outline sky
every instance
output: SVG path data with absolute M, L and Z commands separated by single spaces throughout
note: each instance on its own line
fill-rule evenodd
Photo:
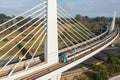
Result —
M 120 0 L 57 0 L 58 4 L 71 14 L 74 16 L 77 14 L 79 14 L 83 16 L 88 16 L 92 17 L 101 16 L 112 17 L 113 15 L 113 13 L 116 9 L 117 13 L 117 16 L 120 17 Z M 0 0 L 0 13 L 4 13 L 8 15 L 17 15 L 37 5 L 41 3 L 41 1 L 45 1 L 43 0 Z

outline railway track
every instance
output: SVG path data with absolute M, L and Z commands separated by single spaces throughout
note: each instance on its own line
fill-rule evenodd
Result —
M 76 60 L 77 60 L 93 52 L 103 46 L 107 43 L 111 41 L 114 37 L 116 37 L 117 34 L 118 36 L 118 30 L 115 30 L 114 32 L 110 34 L 105 37 L 103 35 L 103 39 L 98 41 L 97 43 L 92 46 L 96 45 L 97 46 L 84 53 L 76 57 L 74 58 L 76 59 L 71 59 L 66 63 L 62 63 L 60 62 L 47 68 L 45 68 L 41 70 L 29 75 L 22 78 L 19 80 L 33 80 L 45 75 L 52 72 L 53 71 L 54 71 L 67 65 L 75 61 Z M 92 42 L 91 44 L 93 44 Z M 98 44 L 99 44 L 99 45 L 98 46 Z

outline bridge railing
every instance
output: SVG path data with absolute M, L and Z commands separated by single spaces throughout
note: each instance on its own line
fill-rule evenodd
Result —
M 118 28 L 117 27 L 113 31 L 112 33 L 108 33 L 109 30 L 106 30 L 104 33 L 100 35 L 99 38 L 97 38 L 99 40 L 96 42 L 96 44 L 90 46 L 92 46 L 92 48 L 90 48 L 82 52 L 82 54 L 80 55 L 81 59 L 82 57 L 90 53 L 91 51 L 93 51 L 101 47 L 113 39 L 113 38 L 116 37 L 119 33 L 118 33 Z M 9 73 L 10 70 L 12 70 L 12 67 L 16 64 L 12 64 L 12 65 L 7 66 L 8 68 L 4 69 L 2 71 L 0 71 L 0 77 L 5 76 Z M 24 69 L 25 64 L 27 64 L 27 61 L 24 61 L 20 63 L 20 66 L 16 68 L 16 70 L 14 72 L 16 72 Z M 62 67 L 74 61 L 73 59 L 70 59 L 70 62 L 67 63 L 62 65 L 58 65 L 60 69 Z M 34 60 L 36 60 L 36 61 L 39 60 L 39 58 L 36 58 Z M 78 58 L 75 59 L 76 60 L 80 58 L 78 56 L 75 56 L 75 57 L 78 57 Z M 33 64 L 36 63 L 34 61 L 31 64 Z M 92 41 L 91 44 L 95 43 Z M 100 37 L 103 37 L 103 38 L 100 38 Z M 80 52 L 81 53 L 79 50 L 78 52 Z M 38 64 L 39 62 L 37 63 Z M 101 39 L 103 39 L 101 40 Z M 37 65 L 35 64 L 35 65 Z M 107 33 L 108 33 L 108 34 Z M 102 35 L 102 36 L 101 35 Z M 96 38 L 95 39 L 96 39 Z M 33 66 L 34 66 L 34 65 Z M 50 72 L 51 72 L 51 71 Z
M 50 73 L 62 68 L 80 59 L 81 58 L 85 57 L 86 56 L 100 48 L 104 46 L 110 42 L 115 38 L 117 37 L 119 33 L 118 34 L 118 29 L 115 29 L 113 32 L 105 36 L 104 36 L 102 40 L 100 39 L 99 43 L 96 44 L 98 45 L 96 45 L 91 49 L 93 50 L 89 50 L 83 54 L 79 56 L 74 57 L 77 59 L 71 59 L 66 63 L 59 63 L 50 67 L 45 69 L 46 70 L 41 70 L 36 72 L 29 76 L 21 78 L 19 79 L 36 79 L 36 77 L 41 77 L 45 75 L 50 74 Z
M 89 40 L 83 42 L 70 47 L 65 48 L 61 50 L 59 50 L 59 53 L 61 53 L 68 50 L 74 49 L 76 47 L 81 46 L 87 44 L 92 41 L 96 40 L 105 35 L 109 32 L 109 27 L 107 27 L 106 31 L 99 35 L 93 38 L 92 38 Z

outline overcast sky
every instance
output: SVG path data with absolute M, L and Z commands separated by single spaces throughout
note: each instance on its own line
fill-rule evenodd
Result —
M 85 16 L 87 15 L 92 17 L 101 16 L 106 16 L 108 17 L 113 15 L 114 10 L 118 11 L 117 12 L 117 16 L 120 17 L 120 0 L 58 0 L 58 4 L 61 6 L 71 14 L 73 15 L 77 14 L 81 14 L 81 15 Z M 0 13 L 4 13 L 10 15 L 12 14 L 17 15 L 37 5 L 42 1 L 44 0 L 0 0 Z

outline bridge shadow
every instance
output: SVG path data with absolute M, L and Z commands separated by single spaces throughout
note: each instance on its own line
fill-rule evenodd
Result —
M 24 54 L 26 59 L 29 59 L 32 58 L 32 57 L 29 52 L 28 53 L 26 48 L 24 48 L 21 50 L 22 55 L 24 56 Z M 20 42 L 17 46 L 20 49 L 23 47 L 22 44 Z M 27 52 L 27 55 L 26 52 Z M 25 54 L 26 54 L 26 55 Z
M 44 59 L 44 53 L 42 53 L 40 54 L 35 56 L 35 57 L 39 57 L 39 60 L 42 62 L 46 61 Z

